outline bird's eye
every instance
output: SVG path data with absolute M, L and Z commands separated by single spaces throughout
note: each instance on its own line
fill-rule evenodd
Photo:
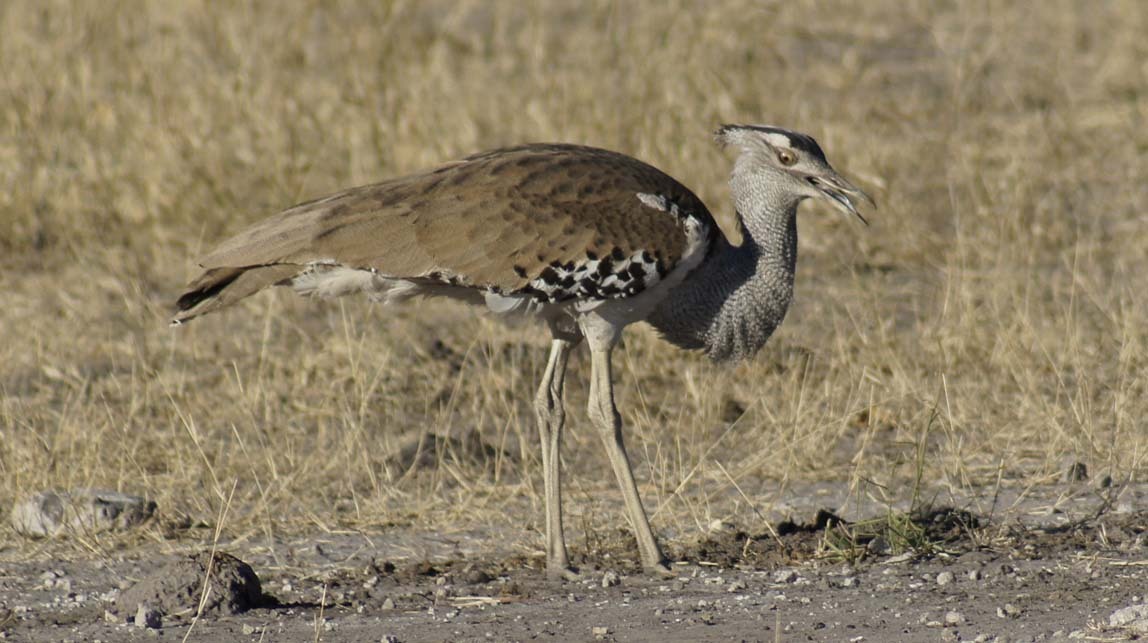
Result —
M 782 149 L 778 151 L 778 159 L 780 163 L 786 166 L 793 166 L 797 161 L 797 155 L 790 151 Z

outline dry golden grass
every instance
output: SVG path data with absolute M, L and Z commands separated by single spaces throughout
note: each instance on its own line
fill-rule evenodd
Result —
M 619 402 L 654 527 L 683 535 L 717 517 L 752 523 L 790 482 L 833 478 L 896 501 L 912 495 L 917 478 L 933 486 L 1030 485 L 1055 480 L 1067 459 L 1121 479 L 1145 479 L 1147 447 L 1148 233 L 1148 11 L 1141 1 L 1027 3 L 981 2 L 574 2 L 213 3 L 209 2 L 0 2 L 0 423 L 0 505 L 44 487 L 104 486 L 153 496 L 165 512 L 211 523 L 235 490 L 223 536 L 242 539 L 409 522 L 431 529 L 512 521 L 540 528 L 541 498 L 530 398 L 544 362 L 545 336 L 529 326 L 507 328 L 447 302 L 388 309 L 358 301 L 310 302 L 279 291 L 173 331 L 165 318 L 198 253 L 252 221 L 308 197 L 425 167 L 484 148 L 524 141 L 570 140 L 625 151 L 654 163 L 693 187 L 725 224 L 730 221 L 724 179 L 730 165 L 708 136 L 720 122 L 772 122 L 815 134 L 836 166 L 876 196 L 881 206 L 868 230 L 816 204 L 804 209 L 796 305 L 768 348 L 753 363 L 724 369 L 659 342 L 647 328 L 632 329 L 621 357 Z M 573 542 L 624 520 L 605 458 L 584 417 L 586 360 L 575 358 L 570 387 L 571 424 L 566 451 Z M 458 435 L 473 432 L 505 455 L 442 459 L 441 466 L 410 476 L 387 455 L 427 430 Z

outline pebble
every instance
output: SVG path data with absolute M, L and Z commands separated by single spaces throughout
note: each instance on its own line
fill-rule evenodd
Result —
M 1087 466 L 1081 462 L 1074 462 L 1066 466 L 1062 474 L 1062 480 L 1067 483 L 1079 482 L 1087 480 L 1089 476 Z
M 609 628 L 605 626 L 595 626 L 591 628 L 591 632 L 595 639 L 603 639 L 608 636 L 609 636 L 610 632 Z
M 157 629 L 162 627 L 162 613 L 158 610 L 145 603 L 141 603 L 138 608 L 135 617 L 135 623 L 136 627 L 141 628 Z
M 603 588 L 607 588 L 619 585 L 620 581 L 618 574 L 612 571 L 607 571 L 602 575 L 601 585 Z
M 789 570 L 781 570 L 775 573 L 773 577 L 773 583 L 794 583 L 798 578 L 798 573 L 790 568 Z
M 964 616 L 960 612 L 953 610 L 946 612 L 944 619 L 946 625 L 951 626 L 959 625 L 965 621 Z
M 394 600 L 388 597 L 382 603 L 382 609 L 387 610 L 394 610 L 396 606 Z
M 731 583 L 728 587 L 727 591 L 731 593 L 741 591 L 747 589 L 747 584 L 742 581 L 738 580 Z
M 1003 618 L 1018 618 L 1022 611 L 1011 603 L 1006 603 L 1002 606 L 997 608 L 996 612 L 998 617 Z
M 955 578 L 954 574 L 950 571 L 944 571 L 937 574 L 936 579 L 936 583 L 940 586 L 944 586 L 952 584 L 954 582 Z
M 973 569 L 968 571 L 967 575 L 968 579 L 974 581 L 978 581 L 982 579 L 983 575 L 979 569 Z

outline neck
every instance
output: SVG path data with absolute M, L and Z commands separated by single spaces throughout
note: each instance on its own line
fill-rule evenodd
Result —
M 797 247 L 796 213 L 799 200 L 777 190 L 771 190 L 761 182 L 740 182 L 736 173 L 730 184 L 743 241 L 735 247 L 721 234 L 706 260 L 672 291 L 648 320 L 668 341 L 682 348 L 703 349 L 713 361 L 736 361 L 750 358 L 762 347 L 782 320 L 792 299 Z

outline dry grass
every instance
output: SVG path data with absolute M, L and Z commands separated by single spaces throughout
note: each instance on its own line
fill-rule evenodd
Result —
M 876 1 L 831 7 L 819 2 L 554 2 L 230 3 L 226 2 L 0 2 L 0 385 L 0 505 L 41 487 L 105 486 L 154 496 L 165 513 L 211 522 L 235 490 L 224 537 L 245 538 L 415 522 L 430 529 L 507 522 L 540 526 L 541 498 L 529 400 L 544 362 L 544 335 L 530 327 L 509 328 L 444 302 L 388 310 L 357 301 L 316 304 L 276 292 L 175 331 L 164 325 L 169 304 L 191 274 L 195 255 L 246 223 L 312 195 L 418 169 L 480 149 L 529 140 L 571 140 L 626 151 L 657 164 L 695 188 L 724 222 L 730 221 L 724 181 L 730 162 L 710 143 L 709 132 L 720 122 L 774 122 L 817 135 L 835 165 L 877 196 L 881 206 L 868 230 L 818 205 L 804 210 L 797 304 L 767 349 L 753 363 L 726 370 L 660 343 L 646 328 L 631 329 L 621 360 L 620 406 L 655 527 L 683 535 L 717 517 L 751 523 L 791 481 L 842 479 L 894 501 L 912 496 L 916 479 L 931 485 L 1038 484 L 1054 480 L 1069 458 L 1119 479 L 1144 479 L 1148 441 L 1146 377 L 1148 238 L 1148 9 L 1139 1 L 1041 3 Z M 574 412 L 567 451 L 574 542 L 621 521 L 621 507 L 597 439 L 584 422 L 586 360 L 576 358 L 569 397 Z M 444 457 L 441 466 L 410 476 L 386 457 L 405 440 L 427 430 L 460 435 L 472 430 L 503 454 L 480 459 Z

